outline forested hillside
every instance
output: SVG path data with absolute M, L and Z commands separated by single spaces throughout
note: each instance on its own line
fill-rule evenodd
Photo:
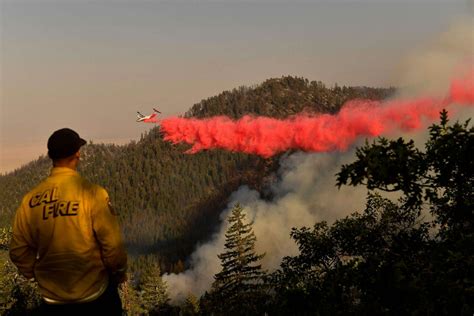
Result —
M 183 269 L 182 263 L 198 241 L 205 239 L 212 231 L 219 218 L 219 213 L 226 204 L 229 194 L 245 183 L 258 190 L 264 185 L 267 178 L 278 166 L 278 157 L 266 161 L 256 156 L 225 152 L 219 150 L 190 155 L 184 154 L 185 147 L 172 145 L 163 141 L 160 136 L 159 127 L 154 127 L 139 140 L 122 146 L 91 143 L 83 149 L 83 156 L 80 172 L 84 177 L 105 187 L 109 193 L 121 220 L 128 248 L 130 254 L 158 254 L 164 270 L 178 271 Z M 270 79 L 257 86 L 240 88 L 225 92 L 195 104 L 184 116 L 189 117 L 206 117 L 216 115 L 226 115 L 236 118 L 248 114 L 282 117 L 290 116 L 303 111 L 325 113 L 336 113 L 345 101 L 356 98 L 383 99 L 393 94 L 394 90 L 360 87 L 325 87 L 322 83 L 294 77 L 284 77 L 277 79 Z M 22 196 L 50 172 L 50 161 L 46 156 L 40 158 L 8 174 L 0 176 L 0 226 L 8 227 Z

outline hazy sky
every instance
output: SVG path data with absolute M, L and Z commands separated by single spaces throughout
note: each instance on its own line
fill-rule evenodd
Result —
M 0 173 L 12 170 L 46 152 L 46 140 L 55 129 L 71 127 L 88 140 L 122 143 L 137 138 L 152 126 L 135 122 L 136 110 L 147 113 L 155 106 L 159 107 L 165 116 L 181 114 L 202 99 L 239 86 L 257 84 L 269 78 L 294 75 L 331 84 L 382 86 L 395 85 L 398 68 L 403 59 L 468 11 L 468 1 L 400 1 L 392 0 L 370 1 L 273 1 L 269 0 L 239 1 L 119 1 L 111 0 L 11 1 L 1 0 L 0 31 L 0 76 L 1 84 L 0 115 Z

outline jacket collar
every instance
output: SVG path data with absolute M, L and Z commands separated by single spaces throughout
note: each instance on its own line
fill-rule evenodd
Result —
M 77 171 L 74 170 L 66 167 L 53 167 L 51 170 L 50 176 L 64 175 L 69 176 L 74 175 L 78 175 Z

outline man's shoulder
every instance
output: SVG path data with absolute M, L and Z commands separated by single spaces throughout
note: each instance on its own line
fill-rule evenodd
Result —
M 90 181 L 83 178 L 81 178 L 82 184 L 82 185 L 86 191 L 87 190 L 92 196 L 97 197 L 107 197 L 108 195 L 107 191 L 101 186 L 97 184 L 90 182 Z
M 95 184 L 93 184 L 94 188 L 94 191 L 97 198 L 108 198 L 108 193 L 106 189 L 99 185 Z
M 102 186 L 95 184 L 91 183 L 90 199 L 94 204 L 96 208 L 96 211 L 101 209 L 105 207 L 106 206 L 111 207 L 108 193 Z

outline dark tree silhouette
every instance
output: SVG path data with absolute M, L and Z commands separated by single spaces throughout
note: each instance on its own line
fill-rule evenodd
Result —
M 241 206 L 237 203 L 232 210 L 228 218 L 229 226 L 226 233 L 225 251 L 217 256 L 221 261 L 222 271 L 215 275 L 215 279 L 210 294 L 206 297 L 208 310 L 211 314 L 221 315 L 229 313 L 233 315 L 257 315 L 261 309 L 264 302 L 265 293 L 263 282 L 265 273 L 258 262 L 264 255 L 259 255 L 255 253 L 255 244 L 256 238 L 252 230 L 251 223 L 245 223 L 245 215 Z
M 273 314 L 293 313 L 301 315 L 373 314 L 396 315 L 403 314 L 420 315 L 433 314 L 456 315 L 471 315 L 474 310 L 474 237 L 473 233 L 474 215 L 473 203 L 474 163 L 471 157 L 474 150 L 474 130 L 468 123 L 448 125 L 447 114 L 444 110 L 441 114 L 441 123 L 430 127 L 430 136 L 423 151 L 415 148 L 413 141 L 380 139 L 357 150 L 357 159 L 353 164 L 344 165 L 337 175 L 337 184 L 364 185 L 370 190 L 401 192 L 400 200 L 395 203 L 373 192 L 369 193 L 365 210 L 335 222 L 331 227 L 324 223 L 317 223 L 312 230 L 306 228 L 294 229 L 292 235 L 301 250 L 298 256 L 284 258 L 280 269 L 271 276 L 275 291 Z

